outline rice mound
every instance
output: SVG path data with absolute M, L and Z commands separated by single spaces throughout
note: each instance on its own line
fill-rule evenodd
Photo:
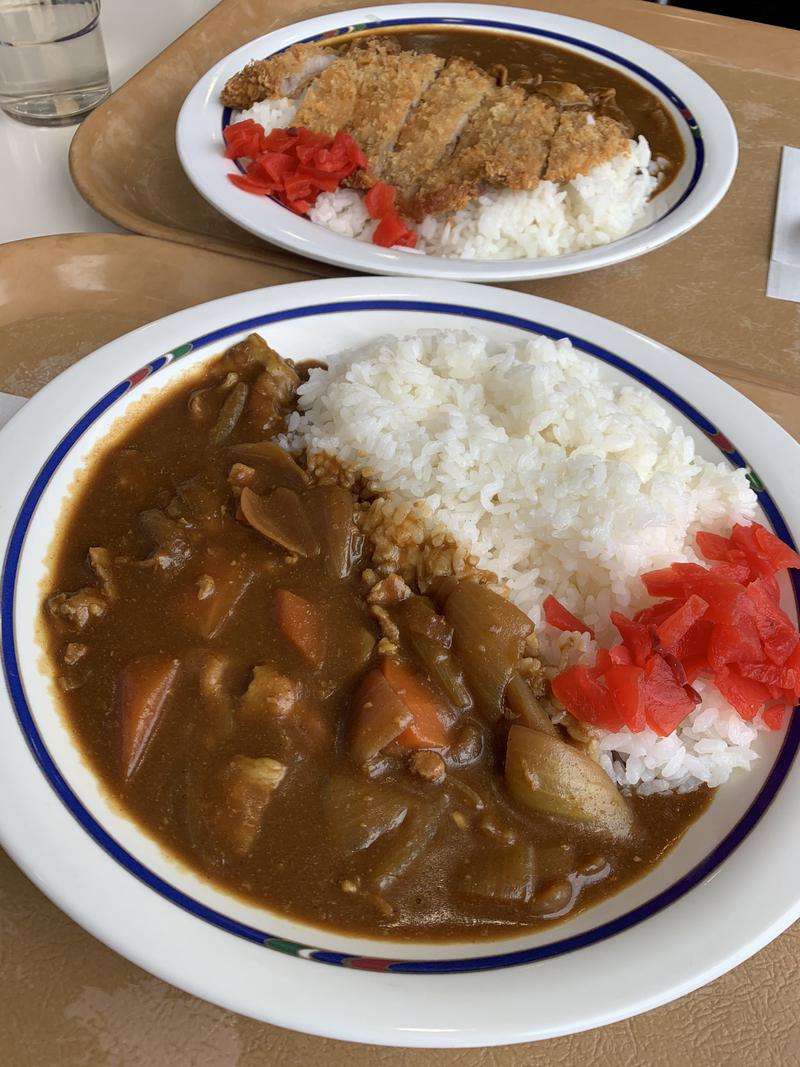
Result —
M 486 193 L 460 211 L 441 217 L 427 216 L 419 228 L 420 238 L 417 247 L 431 255 L 469 259 L 512 259 L 562 255 L 615 241 L 649 220 L 648 200 L 658 183 L 658 177 L 650 171 L 651 162 L 650 147 L 643 136 L 630 142 L 628 151 L 567 183 L 541 181 L 533 191 L 497 190 Z
M 579 355 L 568 341 L 541 337 L 496 344 L 474 331 L 421 331 L 405 338 L 388 337 L 330 357 L 328 369 L 314 368 L 299 391 L 299 410 L 289 418 L 288 440 L 290 447 L 335 455 L 342 464 L 363 470 L 392 506 L 424 503 L 424 521 L 432 532 L 444 527 L 508 587 L 513 601 L 541 627 L 543 599 L 551 593 L 595 629 L 602 644 L 619 639 L 608 618 L 613 609 L 630 613 L 651 602 L 639 578 L 643 572 L 677 561 L 698 561 L 693 538 L 698 529 L 720 532 L 755 515 L 755 498 L 743 471 L 698 457 L 693 441 L 649 392 L 614 378 L 598 361 Z M 718 783 L 744 761 L 756 729 L 740 730 L 734 712 L 708 682 L 700 708 L 677 732 L 678 747 L 648 732 L 632 736 L 627 730 L 601 742 L 608 770 L 623 784 L 649 791 Z M 579 653 L 590 654 L 591 642 L 585 637 L 574 642 Z
M 561 255 L 613 242 L 651 221 L 650 197 L 658 185 L 658 167 L 652 160 L 648 142 L 642 137 L 628 142 L 628 150 L 567 183 L 541 181 L 533 191 L 489 190 L 460 211 L 437 216 L 428 215 L 419 225 L 417 248 L 403 251 L 470 260 L 514 259 Z M 338 234 L 369 243 L 377 224 L 369 217 L 362 194 L 350 189 L 322 192 L 307 213 L 310 220 Z M 237 118 L 253 118 L 267 130 L 291 125 L 300 101 L 282 98 L 255 103 L 249 110 L 237 113 Z

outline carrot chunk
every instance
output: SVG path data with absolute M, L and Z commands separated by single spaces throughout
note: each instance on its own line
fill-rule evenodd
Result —
M 170 697 L 176 685 L 180 665 L 178 660 L 165 655 L 152 655 L 134 659 L 125 665 L 119 675 L 116 693 L 116 707 L 120 733 L 120 761 L 125 779 L 129 780 L 136 773 L 162 719 Z
M 448 731 L 446 727 L 448 709 L 444 703 L 407 664 L 398 659 L 387 657 L 380 663 L 380 670 L 393 691 L 411 713 L 412 718 L 409 724 L 396 738 L 397 743 L 406 749 L 442 748 L 448 744 Z
M 274 601 L 278 629 L 311 666 L 320 669 L 325 659 L 327 648 L 327 636 L 324 621 L 319 607 L 291 591 L 279 589 L 275 594 Z

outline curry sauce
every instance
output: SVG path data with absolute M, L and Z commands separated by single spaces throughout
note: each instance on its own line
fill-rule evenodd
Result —
M 553 721 L 530 622 L 479 573 L 441 573 L 427 581 L 377 562 L 360 518 L 370 499 L 356 480 L 337 479 L 283 451 L 276 439 L 294 405 L 301 373 L 253 336 L 167 391 L 93 461 L 59 533 L 45 612 L 50 658 L 67 720 L 94 771 L 125 812 L 171 855 L 234 895 L 309 924 L 370 936 L 424 940 L 498 938 L 536 929 L 602 900 L 653 867 L 706 807 L 710 792 L 646 797 L 621 795 L 574 736 Z M 564 800 L 570 783 L 546 784 L 558 774 L 584 775 L 583 800 Z

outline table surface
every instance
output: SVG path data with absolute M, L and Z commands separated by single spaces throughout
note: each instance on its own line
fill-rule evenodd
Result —
M 418 1067 L 572 1064 L 576 1059 L 660 1067 L 687 1060 L 695 1067 L 800 1063 L 800 1040 L 794 1024 L 799 953 L 796 930 L 785 936 L 782 955 L 768 949 L 703 991 L 647 1015 L 576 1039 L 567 1038 L 517 1050 L 479 1050 L 461 1053 L 382 1050 L 325 1043 L 258 1024 L 196 1000 L 135 968 L 88 935 L 37 894 L 11 862 L 0 857 L 0 1065 L 47 1067 L 51 1064 L 126 1067 L 197 1064 L 201 1067 L 347 1063 Z M 0 171 L 0 243 L 41 235 L 88 231 L 123 232 L 84 203 L 71 184 L 67 167 L 67 151 L 76 128 L 40 129 L 19 125 L 0 113 L 0 141 L 4 164 Z M 115 89 L 215 4 L 208 0 L 104 0 L 102 22 L 112 83 Z M 769 55 L 729 20 L 707 21 L 719 30 L 714 48 L 696 46 L 697 17 L 663 7 L 663 46 L 710 57 L 733 76 L 737 69 L 797 73 L 797 39 L 789 33 Z M 42 382 L 0 375 L 0 387 L 26 394 Z M 199 252 L 190 267 L 190 250 L 174 246 L 187 276 L 193 268 L 206 280 Z M 101 247 L 92 250 L 92 264 L 112 252 Z M 796 126 L 785 130 L 785 141 L 800 141 Z M 777 406 L 781 398 L 763 396 L 758 402 Z M 583 0 L 586 16 L 592 18 L 593 0 Z M 26 348 L 24 330 L 16 338 Z M 786 401 L 796 407 L 796 398 L 787 394 Z

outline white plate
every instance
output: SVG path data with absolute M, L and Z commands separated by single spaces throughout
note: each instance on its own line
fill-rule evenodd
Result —
M 800 855 L 793 845 L 800 799 L 800 773 L 791 765 L 800 739 L 800 718 L 783 734 L 763 736 L 755 770 L 734 777 L 667 859 L 637 884 L 575 918 L 543 933 L 494 944 L 412 945 L 340 936 L 295 924 L 212 888 L 168 856 L 110 804 L 79 753 L 58 711 L 42 665 L 36 630 L 44 593 L 44 563 L 65 496 L 85 457 L 129 406 L 163 388 L 256 328 L 280 351 L 295 358 L 320 357 L 385 333 L 469 323 L 497 338 L 537 332 L 571 336 L 577 348 L 607 363 L 610 374 L 633 377 L 660 394 L 706 456 L 741 464 L 744 455 L 768 488 L 759 495 L 765 518 L 785 539 L 800 532 L 800 504 L 795 483 L 800 447 L 747 399 L 700 367 L 641 335 L 585 312 L 515 292 L 446 282 L 353 278 L 296 284 L 236 295 L 184 311 L 139 329 L 86 357 L 37 394 L 0 433 L 3 491 L 0 501 L 0 544 L 4 549 L 2 633 L 6 688 L 0 694 L 0 841 L 49 897 L 100 939 L 151 972 L 197 995 L 244 1014 L 284 1026 L 347 1039 L 390 1044 L 448 1046 L 506 1043 L 548 1037 L 604 1024 L 659 1005 L 720 975 L 773 938 L 800 914 Z
M 408 4 L 352 10 L 323 16 L 284 27 L 242 46 L 213 67 L 190 92 L 180 112 L 176 132 L 177 151 L 185 171 L 200 194 L 229 219 L 266 240 L 310 258 L 369 273 L 474 281 L 511 281 L 577 273 L 637 257 L 680 236 L 703 220 L 725 195 L 735 171 L 738 151 L 735 129 L 729 113 L 717 94 L 693 71 L 664 52 L 633 37 L 601 25 L 556 14 L 501 6 L 432 3 Z M 224 159 L 223 125 L 229 121 L 218 98 L 225 81 L 253 58 L 264 58 L 298 42 L 334 35 L 357 28 L 416 24 L 457 25 L 525 35 L 589 56 L 623 72 L 653 92 L 673 117 L 684 141 L 686 159 L 678 175 L 652 203 L 653 222 L 611 244 L 565 255 L 535 259 L 471 261 L 430 256 L 379 247 L 334 234 L 270 200 L 237 189 L 228 181 L 228 174 L 237 172 L 234 162 Z

